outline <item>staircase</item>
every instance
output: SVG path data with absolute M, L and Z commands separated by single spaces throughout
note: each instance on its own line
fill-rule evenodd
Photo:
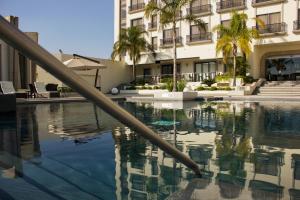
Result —
M 270 82 L 265 82 L 265 84 L 261 87 L 258 90 L 257 95 L 262 96 L 271 96 L 290 97 L 300 97 L 300 81 L 268 81 Z

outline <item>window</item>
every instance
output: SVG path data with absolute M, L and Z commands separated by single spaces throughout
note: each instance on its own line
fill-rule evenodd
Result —
M 151 41 L 153 49 L 156 50 L 158 49 L 158 46 L 157 37 L 152 37 L 152 41 Z
M 161 74 L 164 75 L 168 75 L 172 76 L 173 74 L 173 64 L 168 64 L 166 65 L 162 65 L 161 68 Z M 180 73 L 180 64 L 177 64 L 177 73 Z
M 208 30 L 208 25 L 206 22 L 205 27 L 205 29 L 201 27 L 200 27 L 197 25 L 191 25 L 190 27 L 190 31 L 191 35 L 203 35 L 201 34 L 205 35 Z
M 163 33 L 163 38 L 166 39 L 172 39 L 173 34 L 173 30 L 171 29 L 167 29 L 169 30 L 164 30 Z M 179 35 L 179 28 L 176 28 L 176 37 L 180 36 Z
M 230 26 L 231 20 L 224 20 L 220 22 L 222 23 L 221 24 L 225 27 L 229 28 Z
M 208 62 L 196 63 L 195 66 L 194 72 L 197 73 L 215 73 L 217 70 L 217 63 L 214 61 L 210 61 L 212 62 Z
M 131 26 L 142 26 L 143 24 L 143 18 L 137 18 L 139 19 L 135 19 L 131 20 Z
M 151 20 L 151 21 L 153 24 L 157 24 L 157 15 L 152 15 Z
M 210 0 L 195 0 L 191 3 L 191 7 L 201 7 L 201 6 L 210 4 Z
M 266 25 L 271 24 L 277 24 L 281 23 L 281 13 L 279 12 L 277 13 L 272 13 L 261 15 L 259 15 L 256 17 L 263 21 Z
M 144 0 L 131 0 L 131 5 L 136 5 L 145 3 L 144 2 Z

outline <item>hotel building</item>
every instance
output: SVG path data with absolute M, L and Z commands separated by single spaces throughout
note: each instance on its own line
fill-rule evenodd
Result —
M 283 75 L 288 75 L 284 78 L 295 80 L 300 74 L 300 17 L 299 0 L 219 0 L 215 1 L 211 0 L 196 0 L 181 10 L 181 16 L 191 13 L 200 18 L 206 23 L 207 30 L 199 30 L 198 27 L 185 21 L 178 21 L 177 26 L 177 42 L 178 74 L 183 78 L 191 82 L 197 82 L 227 71 L 227 67 L 223 64 L 222 55 L 216 55 L 216 43 L 219 35 L 211 30 L 218 24 L 226 24 L 230 23 L 231 13 L 234 10 L 248 14 L 249 20 L 247 26 L 250 28 L 258 28 L 261 36 L 259 40 L 253 41 L 252 45 L 253 51 L 249 58 L 250 67 L 249 74 L 255 78 L 269 78 L 273 75 L 276 79 Z M 143 53 L 142 57 L 137 67 L 137 77 L 149 80 L 149 82 L 158 82 L 162 77 L 167 76 L 173 73 L 172 64 L 172 34 L 170 30 L 170 25 L 163 27 L 159 24 L 159 16 L 154 15 L 149 19 L 145 17 L 144 9 L 149 0 L 115 0 L 115 41 L 118 40 L 119 33 L 122 28 L 127 28 L 131 26 L 139 26 L 143 28 L 149 33 L 145 36 L 150 44 L 155 48 L 156 53 L 155 57 L 148 53 Z M 259 29 L 256 24 L 255 17 L 259 18 L 265 23 L 265 27 Z M 125 56 L 125 60 L 128 65 L 133 65 L 128 56 Z
M 28 83 L 33 83 L 36 79 L 36 73 L 37 66 L 35 62 L 29 59 L 21 53 L 5 42 L 0 39 L 0 81 L 9 81 L 13 82 L 15 89 L 24 89 L 28 88 Z M 14 26 L 18 28 L 19 26 L 19 18 L 14 16 L 9 16 L 4 18 Z M 25 32 L 25 34 L 33 40 L 38 43 L 38 32 Z

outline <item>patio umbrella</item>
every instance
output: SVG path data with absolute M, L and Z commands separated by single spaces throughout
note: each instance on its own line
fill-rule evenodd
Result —
M 103 69 L 107 67 L 105 66 L 98 61 L 93 61 L 88 59 L 77 57 L 75 57 L 71 59 L 64 62 L 65 65 L 70 68 L 74 70 L 81 71 L 92 70 L 96 69 L 96 74 L 94 87 L 95 85 L 95 88 L 97 83 L 99 71 L 101 69 Z

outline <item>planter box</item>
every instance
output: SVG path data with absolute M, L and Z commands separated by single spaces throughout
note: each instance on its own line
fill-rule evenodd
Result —
M 155 93 L 154 96 L 154 100 L 161 100 L 178 101 L 182 101 L 195 100 L 197 97 L 197 92 L 164 92 L 160 93 Z

